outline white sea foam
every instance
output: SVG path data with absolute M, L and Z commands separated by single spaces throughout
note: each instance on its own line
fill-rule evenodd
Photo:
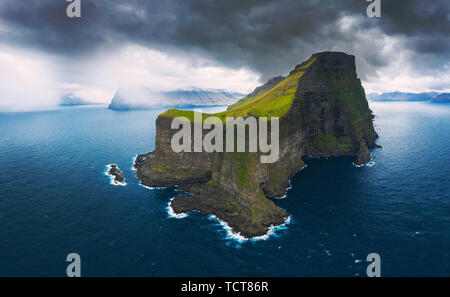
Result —
M 175 192 L 179 192 L 189 196 L 193 196 L 193 194 L 183 190 L 177 189 L 178 186 L 176 184 L 175 188 L 176 187 L 174 190 Z
M 136 160 L 138 156 L 138 154 L 136 154 L 132 159 L 132 166 L 131 170 L 136 171 L 137 171 L 135 167 L 134 167 Z
M 126 186 L 127 184 L 124 178 L 124 182 L 119 182 L 115 181 L 115 176 L 110 174 L 109 173 L 110 170 L 112 165 L 116 165 L 118 167 L 116 164 L 110 164 L 106 165 L 106 171 L 103 173 L 110 178 L 110 184 L 116 186 Z
M 371 160 L 371 161 L 368 162 L 360 165 L 357 165 L 353 162 L 352 164 L 356 167 L 358 168 L 363 167 L 371 167 L 375 165 L 375 162 Z
M 208 218 L 216 221 L 224 228 L 227 234 L 227 239 L 231 239 L 235 240 L 239 242 L 244 242 L 248 240 L 249 239 L 243 236 L 238 232 L 234 232 L 230 226 L 226 222 L 211 214 Z
M 255 237 L 249 238 L 246 237 L 240 234 L 240 232 L 236 232 L 224 221 L 218 218 L 214 215 L 209 215 L 209 219 L 217 221 L 225 230 L 227 234 L 227 239 L 231 239 L 241 243 L 248 241 L 253 241 L 266 240 L 270 238 L 270 236 L 272 236 L 276 234 L 274 233 L 278 230 L 287 229 L 286 225 L 288 225 L 291 221 L 291 216 L 288 217 L 283 224 L 275 226 L 271 225 L 267 233 L 263 235 Z
M 323 249 L 323 253 L 324 251 L 325 255 L 330 256 L 332 255 L 331 251 L 327 249 Z
M 307 158 L 310 159 L 326 159 L 326 160 L 334 156 L 330 155 L 325 155 L 321 156 L 311 155 L 307 155 Z
M 227 239 L 231 239 L 236 241 L 240 243 L 248 241 L 253 241 L 266 240 L 270 238 L 268 237 L 275 235 L 276 230 L 281 230 L 286 229 L 288 224 L 291 223 L 291 216 L 287 217 L 284 222 L 284 223 L 276 226 L 272 225 L 267 229 L 269 229 L 267 233 L 263 235 L 255 237 L 249 238 L 245 237 L 238 232 L 233 231 L 233 230 L 228 224 L 228 223 L 211 214 L 208 218 L 217 222 L 223 227 L 227 234 Z M 182 213 L 176 214 L 171 205 L 172 202 L 175 197 L 172 197 L 168 203 L 167 208 L 166 207 L 168 214 L 169 218 L 173 218 L 180 219 L 187 217 L 189 215 L 186 213 Z
M 274 199 L 280 200 L 286 198 L 287 196 L 287 192 L 291 189 L 292 189 L 291 179 L 289 179 L 288 184 L 289 182 L 289 186 L 285 189 L 285 193 L 284 196 L 280 197 L 275 197 Z
M 424 233 L 420 231 L 417 231 L 413 233 L 412 236 L 422 235 Z
M 274 198 L 278 200 L 283 199 L 287 197 L 287 192 L 291 189 L 292 189 L 291 179 L 289 179 L 289 188 L 288 186 L 285 190 L 285 192 L 284 196 L 280 197 L 276 197 Z M 298 171 L 300 171 L 307 167 L 307 164 L 306 164 Z
M 167 209 L 169 217 L 172 218 L 180 219 L 184 218 L 188 216 L 188 214 L 184 213 L 178 213 L 180 214 L 175 213 L 175 212 L 171 206 L 171 204 L 173 200 L 175 197 L 172 197 L 168 203 Z
M 148 189 L 152 190 L 159 189 L 166 189 L 166 187 L 153 187 L 147 186 L 143 184 L 142 183 L 141 181 L 139 184 L 140 186 L 145 188 Z
M 259 240 L 265 240 L 269 239 L 270 236 L 274 236 L 276 231 L 281 230 L 287 229 L 287 225 L 291 222 L 291 216 L 289 216 L 285 221 L 284 223 L 276 226 L 272 225 L 269 228 L 268 232 L 264 235 L 256 237 L 251 238 L 250 240 L 256 241 Z

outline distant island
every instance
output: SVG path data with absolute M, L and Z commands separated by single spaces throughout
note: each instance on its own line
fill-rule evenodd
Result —
M 379 94 L 375 93 L 371 93 L 367 95 L 367 99 L 374 101 L 400 101 L 423 102 L 450 102 L 450 93 L 426 92 L 418 93 L 396 92 L 388 92 Z
M 76 96 L 77 95 L 70 93 L 66 93 L 68 94 L 65 94 L 61 97 L 59 105 L 62 106 L 76 106 L 87 105 L 91 105 L 102 104 L 100 103 L 92 102 L 88 101 Z
M 109 104 L 109 109 L 117 110 L 148 109 L 166 107 L 179 107 L 202 106 L 224 106 L 232 104 L 246 95 L 244 94 L 222 90 L 208 89 L 202 89 L 194 88 L 190 90 L 180 90 L 165 92 L 154 92 L 145 89 L 133 90 L 130 91 L 126 89 L 119 88 Z
M 282 76 L 278 76 L 268 80 L 264 85 L 258 87 L 244 98 L 233 104 L 228 107 L 228 110 L 230 110 L 244 104 L 244 103 L 248 102 L 265 93 L 273 88 L 278 84 L 286 78 Z
M 370 148 L 377 147 L 375 141 L 378 136 L 373 127 L 373 115 L 368 105 L 364 90 L 357 76 L 354 56 L 338 52 L 321 52 L 313 55 L 306 61 L 296 66 L 287 77 L 278 77 L 271 80 L 223 112 L 214 115 L 222 119 L 228 116 L 235 117 L 279 117 L 280 136 L 279 159 L 274 163 L 259 163 L 261 153 L 239 152 L 185 152 L 175 153 L 171 147 L 171 138 L 178 131 L 170 129 L 173 118 L 182 115 L 192 122 L 193 112 L 171 109 L 159 115 L 156 121 L 156 130 L 155 151 L 137 156 L 134 166 L 138 177 L 143 185 L 151 187 L 169 187 L 178 186 L 182 192 L 169 203 L 176 215 L 196 210 L 206 214 L 211 214 L 226 222 L 234 232 L 248 238 L 264 235 L 270 228 L 284 223 L 290 215 L 268 198 L 282 198 L 290 184 L 289 179 L 305 166 L 303 157 L 310 155 L 315 156 L 353 156 L 355 165 L 362 165 L 371 160 Z

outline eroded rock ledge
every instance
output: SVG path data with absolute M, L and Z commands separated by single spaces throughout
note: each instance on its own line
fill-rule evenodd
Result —
M 315 156 L 355 156 L 355 164 L 363 164 L 370 161 L 370 148 L 376 147 L 375 140 L 378 136 L 373 128 L 372 117 L 361 81 L 357 77 L 354 56 L 336 52 L 325 52 L 316 54 L 302 64 L 296 66 L 287 77 L 267 92 L 226 111 L 234 116 L 271 116 L 272 112 L 258 106 L 259 102 L 276 106 L 280 121 L 280 156 L 277 162 L 270 164 L 261 164 L 258 153 L 174 153 L 171 148 L 171 137 L 176 131 L 169 128 L 176 111 L 172 110 L 159 115 L 156 122 L 156 148 L 154 152 L 137 156 L 135 166 L 138 177 L 144 185 L 152 187 L 171 187 L 177 185 L 193 195 L 180 194 L 172 202 L 172 208 L 177 214 L 197 210 L 206 214 L 213 214 L 228 223 L 233 230 L 246 237 L 260 236 L 266 233 L 270 226 L 283 224 L 289 214 L 268 198 L 282 197 L 289 186 L 289 179 L 305 165 L 302 157 L 310 155 Z M 292 100 L 281 106 L 277 105 L 279 98 L 292 94 Z

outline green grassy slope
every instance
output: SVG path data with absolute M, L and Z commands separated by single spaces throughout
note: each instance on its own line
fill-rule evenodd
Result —
M 235 103 L 229 106 L 227 110 L 230 110 L 235 108 L 246 103 L 267 92 L 273 88 L 279 83 L 285 79 L 286 78 L 282 76 L 278 76 L 271 79 L 263 85 L 258 87 L 251 93 L 246 96 Z
M 318 56 L 313 56 L 302 65 L 297 67 L 288 77 L 279 83 L 273 88 L 249 101 L 234 108 L 215 114 L 204 114 L 203 118 L 205 118 L 212 115 L 218 117 L 223 121 L 225 121 L 226 117 L 245 117 L 249 116 L 266 117 L 282 117 L 288 112 L 295 97 L 299 80 L 305 72 L 316 60 Z M 185 117 L 192 121 L 194 120 L 194 112 L 174 109 L 170 109 L 160 115 L 164 117 Z

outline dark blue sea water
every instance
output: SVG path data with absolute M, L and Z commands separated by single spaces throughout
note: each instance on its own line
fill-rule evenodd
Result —
M 85 276 L 366 276 L 367 254 L 374 252 L 381 256 L 381 275 L 386 276 L 450 275 L 450 104 L 380 102 L 370 104 L 376 115 L 375 123 L 382 149 L 373 150 L 373 167 L 353 167 L 351 158 L 307 159 L 308 166 L 294 177 L 287 198 L 275 201 L 292 215 L 291 223 L 266 240 L 239 242 L 227 237 L 227 233 L 219 223 L 205 215 L 194 213 L 183 219 L 168 218 L 167 203 L 177 193 L 172 189 L 150 190 L 140 186 L 131 167 L 134 155 L 154 150 L 155 118 L 160 111 L 134 111 L 120 112 L 107 110 L 102 107 L 70 108 L 47 112 L 0 114 L 0 276 L 65 276 L 67 254 L 75 252 L 81 255 L 81 274 Z M 114 162 L 124 171 L 127 187 L 113 186 L 104 174 L 105 166 Z

